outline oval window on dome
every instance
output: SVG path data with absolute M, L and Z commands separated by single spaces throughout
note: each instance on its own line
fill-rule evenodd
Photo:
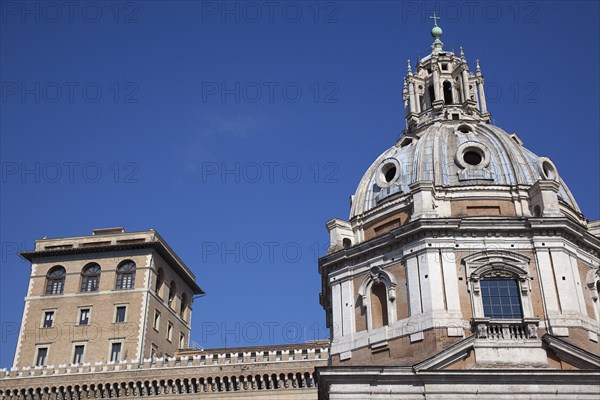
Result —
M 390 186 L 399 178 L 400 174 L 400 166 L 396 159 L 389 159 L 382 162 L 382 163 L 376 176 L 377 184 L 381 187 L 386 187 Z
M 394 180 L 395 177 L 397 172 L 396 166 L 392 164 L 387 164 L 382 172 L 384 175 L 384 180 L 388 183 L 389 183 Z
M 558 176 L 556 169 L 556 168 L 552 162 L 547 158 L 544 157 L 540 159 L 541 163 L 541 168 L 542 176 L 544 179 L 551 180 L 557 180 Z
M 455 157 L 455 161 L 460 168 L 467 169 L 480 169 L 485 168 L 489 165 L 491 158 L 489 150 L 482 144 L 477 142 L 472 141 L 464 143 L 458 147 Z
M 477 166 L 482 163 L 484 157 L 482 153 L 479 149 L 471 148 L 466 150 L 463 154 L 463 159 L 466 164 L 473 166 Z
M 465 134 L 472 132 L 473 130 L 469 125 L 463 124 L 458 127 L 458 131 Z

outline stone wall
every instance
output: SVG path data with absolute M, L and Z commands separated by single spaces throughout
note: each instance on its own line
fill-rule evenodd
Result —
M 260 355 L 248 348 L 233 348 L 228 351 L 213 352 L 209 350 L 197 351 L 195 355 L 181 355 L 167 359 L 161 358 L 116 362 L 102 362 L 55 366 L 15 368 L 0 370 L 0 399 L 5 400 L 27 399 L 36 400 L 149 397 L 159 399 L 176 397 L 187 398 L 200 396 L 210 398 L 269 398 L 301 400 L 317 398 L 314 373 L 316 367 L 327 366 L 328 348 L 305 345 L 277 346 L 278 350 L 273 346 L 266 346 Z M 316 342 L 321 346 L 327 342 Z

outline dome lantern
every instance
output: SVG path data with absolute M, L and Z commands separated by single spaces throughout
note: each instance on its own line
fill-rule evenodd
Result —
M 443 50 L 443 44 L 440 39 L 442 35 L 442 29 L 437 24 L 438 17 L 433 13 L 434 26 L 431 32 L 434 41 L 431 47 L 431 53 L 417 62 L 414 74 L 409 62 L 406 78 L 410 94 L 408 103 L 409 107 L 405 108 L 406 122 L 406 131 L 409 133 L 434 122 L 447 119 L 489 123 L 491 118 L 487 110 L 483 85 L 484 78 L 479 67 L 476 74 L 469 73 L 468 64 L 462 47 L 459 55 Z

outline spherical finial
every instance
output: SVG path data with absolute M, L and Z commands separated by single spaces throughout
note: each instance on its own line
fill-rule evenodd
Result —
M 441 37 L 443 32 L 442 33 L 442 29 L 438 26 L 437 25 L 433 27 L 431 31 L 431 34 L 433 38 L 437 39 Z

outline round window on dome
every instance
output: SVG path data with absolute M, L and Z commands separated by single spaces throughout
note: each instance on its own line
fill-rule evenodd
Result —
M 464 134 L 469 133 L 473 131 L 471 127 L 467 125 L 463 124 L 458 127 L 458 131 L 459 131 Z
M 557 174 L 553 164 L 547 160 L 542 161 L 542 171 L 544 178 L 548 179 L 549 180 L 556 180 L 557 176 Z
M 460 168 L 467 169 L 479 169 L 486 168 L 489 164 L 491 160 L 491 156 L 489 151 L 482 143 L 471 141 L 462 144 L 459 146 L 455 155 L 455 162 Z
M 478 149 L 472 148 L 468 148 L 463 154 L 463 159 L 466 164 L 473 166 L 477 166 L 481 164 L 484 158 L 484 156 L 482 152 Z
M 387 187 L 392 185 L 398 178 L 400 174 L 400 167 L 397 161 L 392 159 L 388 159 L 383 162 L 380 167 L 377 176 L 377 184 L 381 187 Z
M 384 178 L 385 182 L 389 183 L 393 180 L 396 175 L 397 171 L 396 166 L 392 164 L 387 164 L 382 171 Z

